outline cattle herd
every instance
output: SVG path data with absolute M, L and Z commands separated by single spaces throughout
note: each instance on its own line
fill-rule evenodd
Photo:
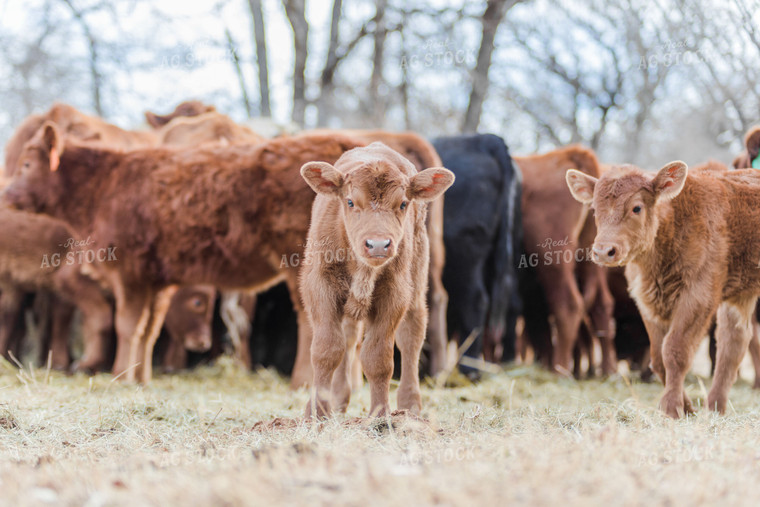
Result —
M 389 414 L 389 388 L 395 364 L 400 364 L 398 409 L 420 413 L 420 375 L 446 375 L 454 364 L 474 380 L 492 363 L 533 359 L 561 376 L 613 375 L 623 359 L 647 381 L 654 373 L 666 387 L 659 407 L 674 418 L 694 411 L 683 385 L 701 339 L 711 334 L 714 377 L 706 405 L 723 413 L 743 355 L 749 350 L 760 383 L 760 343 L 757 337 L 757 304 L 760 288 L 760 127 L 750 132 L 732 170 L 715 161 L 691 169 L 677 160 L 652 173 L 627 165 L 602 165 L 590 149 L 571 145 L 543 154 L 512 157 L 503 139 L 489 134 L 425 139 L 417 134 L 369 130 L 317 130 L 266 138 L 200 102 L 190 100 L 166 115 L 145 112 L 150 130 L 128 131 L 60 103 L 22 122 L 6 145 L 0 211 L 0 353 L 12 361 L 37 349 L 39 362 L 58 369 L 91 373 L 107 370 L 123 381 L 150 382 L 154 361 L 168 373 L 221 353 L 226 344 L 244 365 L 274 365 L 291 376 L 292 387 L 312 386 L 306 417 L 321 417 L 346 409 L 352 391 L 366 378 L 370 386 L 372 415 Z M 460 347 L 458 358 L 452 354 L 451 341 Z

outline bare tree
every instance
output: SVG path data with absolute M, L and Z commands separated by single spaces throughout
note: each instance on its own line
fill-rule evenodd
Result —
M 375 124 L 381 124 L 382 120 L 381 116 L 385 108 L 382 103 L 380 96 L 379 89 L 383 79 L 384 52 L 387 33 L 385 19 L 385 13 L 387 5 L 387 0 L 376 0 L 376 14 L 374 20 L 374 44 L 372 73 L 370 78 L 369 95 L 372 122 Z
M 93 106 L 99 116 L 104 116 L 101 100 L 101 91 L 103 78 L 99 68 L 99 50 L 98 43 L 85 18 L 85 13 L 76 7 L 71 0 L 62 0 L 64 4 L 68 7 L 75 19 L 80 26 L 87 41 L 89 52 L 89 65 Z
M 256 60 L 259 80 L 260 100 L 260 112 L 262 116 L 271 116 L 271 109 L 268 70 L 267 49 L 265 33 L 265 27 L 261 0 L 248 0 L 249 9 L 252 17 L 253 26 L 254 42 L 256 50 Z
M 306 87 L 305 74 L 306 62 L 308 54 L 308 24 L 305 17 L 305 0 L 283 0 L 287 16 L 292 28 L 294 40 L 294 59 L 293 82 L 293 106 L 291 118 L 294 123 L 304 126 L 306 105 L 305 91 Z
M 496 33 L 508 9 L 521 0 L 488 0 L 485 11 L 481 19 L 482 27 L 482 37 L 476 65 L 471 74 L 472 84 L 469 103 L 462 126 L 462 132 L 475 132 L 479 124 L 483 106 L 489 83 L 488 75 L 491 63 Z
M 334 76 L 339 60 L 337 52 L 339 41 L 339 27 L 342 11 L 342 0 L 334 0 L 331 19 L 330 30 L 330 36 L 326 60 L 320 79 L 320 94 L 317 101 L 318 113 L 317 125 L 321 126 L 325 126 L 327 117 L 331 114 L 333 103 Z

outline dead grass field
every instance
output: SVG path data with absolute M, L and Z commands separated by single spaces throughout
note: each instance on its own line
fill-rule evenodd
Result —
M 623 377 L 581 382 L 556 378 L 533 367 L 517 367 L 489 377 L 477 385 L 457 388 L 426 387 L 423 391 L 424 423 L 410 419 L 378 420 L 356 419 L 368 412 L 369 395 L 366 387 L 353 397 L 348 414 L 323 423 L 261 431 L 252 428 L 257 421 L 300 416 L 308 393 L 289 391 L 286 381 L 266 371 L 254 374 L 242 372 L 226 360 L 217 365 L 181 375 L 159 377 L 148 387 L 114 384 L 107 374 L 91 378 L 17 369 L 6 363 L 0 370 L 0 502 L 4 505 L 381 505 L 702 505 L 756 505 L 760 496 L 760 395 L 743 380 L 732 390 L 730 415 L 719 417 L 702 410 L 694 417 L 679 421 L 666 420 L 655 408 L 661 385 L 632 382 Z M 704 400 L 701 377 L 689 376 L 688 393 Z

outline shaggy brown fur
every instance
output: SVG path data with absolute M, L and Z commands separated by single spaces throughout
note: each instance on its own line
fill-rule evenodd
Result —
M 576 171 L 567 171 L 567 182 L 574 197 L 584 203 L 594 203 L 598 233 L 594 245 L 594 261 L 604 265 L 626 265 L 626 276 L 632 294 L 640 310 L 650 338 L 652 368 L 666 386 L 659 406 L 673 418 L 692 411 L 691 403 L 683 388 L 684 379 L 692 364 L 694 353 L 717 310 L 718 350 L 716 371 L 707 402 L 709 408 L 724 413 L 729 390 L 736 378 L 739 365 L 752 335 L 751 322 L 760 289 L 760 270 L 757 265 L 760 248 L 760 174 L 753 170 L 724 172 L 700 171 L 689 174 L 685 163 L 678 161 L 666 165 L 654 176 L 631 166 L 615 167 L 597 179 Z
M 749 130 L 745 137 L 745 151 L 734 159 L 733 163 L 733 167 L 737 169 L 750 168 L 752 167 L 752 161 L 756 159 L 760 154 L 760 126 L 756 126 Z
M 564 180 L 566 169 L 576 168 L 593 177 L 600 177 L 600 166 L 593 152 L 581 146 L 573 145 L 549 152 L 545 154 L 513 158 L 523 173 L 522 209 L 525 256 L 535 255 L 539 259 L 536 271 L 538 282 L 546 297 L 549 313 L 554 316 L 557 333 L 557 346 L 552 346 L 548 325 L 544 322 L 534 324 L 526 319 L 526 329 L 529 335 L 532 327 L 542 336 L 531 336 L 538 356 L 546 366 L 564 374 L 569 374 L 572 361 L 572 353 L 586 309 L 591 312 L 596 333 L 601 337 L 605 352 L 604 367 L 606 373 L 614 372 L 615 364 L 610 345 L 615 336 L 612 327 L 612 307 L 604 273 L 600 269 L 584 265 L 581 275 L 585 281 L 586 298 L 582 295 L 576 280 L 577 254 L 583 257 L 582 264 L 590 264 L 585 257 L 585 250 L 589 242 L 580 243 L 579 238 L 587 219 L 588 207 L 578 203 L 568 194 Z M 556 246 L 546 247 L 547 240 L 567 243 Z M 527 296 L 524 304 L 526 308 L 532 304 Z M 542 315 L 534 318 L 546 318 Z
M 314 332 L 311 355 L 314 378 L 312 397 L 306 409 L 306 417 L 326 417 L 335 409 L 345 411 L 351 392 L 351 369 L 357 341 L 365 334 L 361 347 L 361 362 L 371 390 L 371 414 L 378 416 L 390 413 L 388 397 L 393 365 L 394 338 L 401 352 L 402 366 L 398 400 L 399 408 L 419 413 L 421 406 L 418 371 L 418 364 L 427 322 L 425 299 L 429 250 L 425 221 L 427 209 L 423 203 L 435 199 L 454 182 L 454 174 L 444 168 L 432 168 L 418 172 L 411 162 L 380 142 L 347 152 L 334 165 L 315 161 L 302 166 L 301 174 L 318 195 L 314 204 L 306 251 L 307 257 L 316 260 L 305 265 L 302 272 L 302 295 Z M 327 262 L 325 252 L 334 252 L 334 262 Z
M 13 180 L 4 196 L 15 206 L 62 217 L 84 236 L 92 236 L 96 246 L 116 246 L 125 254 L 116 262 L 99 265 L 114 291 L 116 301 L 117 355 L 114 373 L 124 373 L 127 380 L 138 378 L 147 383 L 151 377 L 150 357 L 171 296 L 163 291 L 174 285 L 211 284 L 219 288 L 246 288 L 263 289 L 285 278 L 293 295 L 297 293 L 297 267 L 282 260 L 302 253 L 313 195 L 297 171 L 307 160 L 335 161 L 345 151 L 360 144 L 350 139 L 334 135 L 277 139 L 253 146 L 183 150 L 152 149 L 124 153 L 63 140 L 57 125 L 47 122 L 26 146 L 21 160 L 29 163 L 29 168 Z M 299 333 L 310 333 L 306 317 L 300 317 Z M 296 311 L 302 313 L 300 302 L 295 296 Z
M 165 115 L 159 115 L 149 111 L 145 111 L 145 117 L 148 124 L 152 127 L 157 129 L 167 124 L 176 118 L 197 116 L 205 113 L 216 112 L 216 108 L 212 105 L 207 105 L 199 101 L 186 101 L 177 105 L 172 113 Z
M 19 314 L 22 296 L 26 292 L 46 290 L 54 293 L 58 299 L 53 302 L 52 334 L 50 341 L 53 368 L 64 369 L 70 364 L 67 345 L 68 329 L 63 323 L 71 319 L 69 308 L 78 307 L 82 313 L 85 350 L 79 365 L 86 370 L 102 367 L 100 360 L 105 353 L 99 349 L 109 339 L 112 323 L 112 313 L 111 306 L 98 283 L 81 273 L 81 265 L 77 263 L 74 248 L 70 249 L 66 242 L 78 236 L 63 222 L 53 218 L 0 207 L 0 221 L 3 225 L 0 237 L 0 348 L 0 354 L 7 355 L 9 348 L 17 348 L 20 337 L 11 337 Z M 67 254 L 72 254 L 74 262 L 68 262 Z

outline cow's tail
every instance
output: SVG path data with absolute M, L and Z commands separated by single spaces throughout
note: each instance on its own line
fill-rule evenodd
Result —
M 515 329 L 516 317 L 523 311 L 517 284 L 517 271 L 519 255 L 522 250 L 522 215 L 521 210 L 522 174 L 510 157 L 507 147 L 501 138 L 495 138 L 499 141 L 494 143 L 492 155 L 497 161 L 502 171 L 502 185 L 498 210 L 501 218 L 492 251 L 492 270 L 493 276 L 489 297 L 490 303 L 486 333 L 493 341 L 501 341 L 504 346 L 502 360 L 510 360 L 514 357 Z

